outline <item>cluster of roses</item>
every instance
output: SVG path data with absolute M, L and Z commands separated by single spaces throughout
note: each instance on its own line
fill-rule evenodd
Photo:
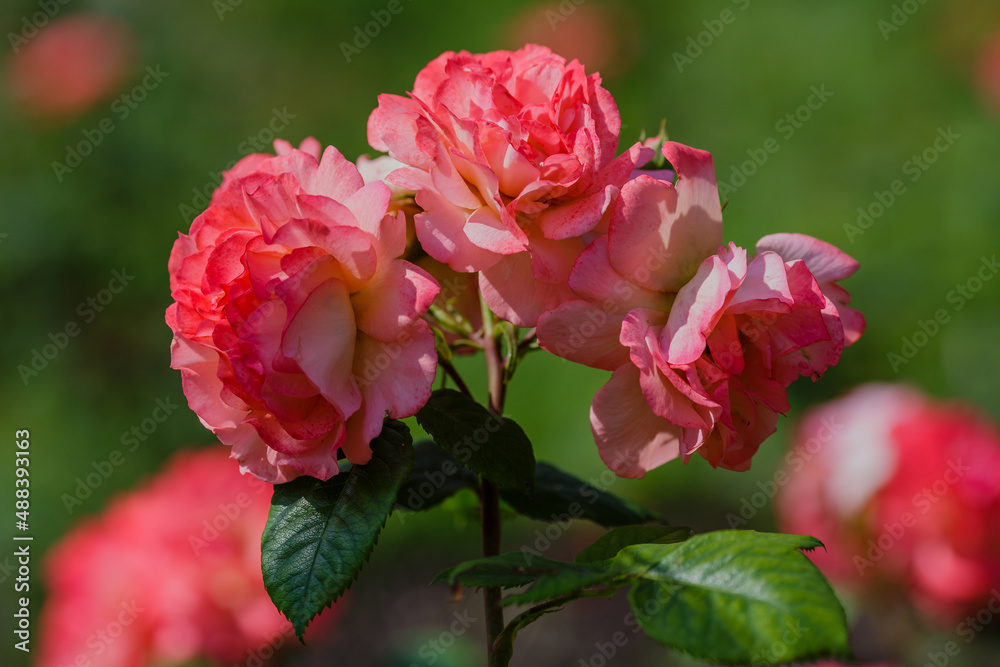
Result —
M 710 154 L 674 142 L 640 141 L 618 155 L 619 109 L 597 76 L 541 47 L 531 45 L 514 52 L 444 53 L 421 70 L 408 97 L 381 95 L 368 123 L 369 144 L 389 156 L 363 163 L 364 175 L 335 149 L 308 138 L 298 150 L 279 140 L 275 156 L 249 155 L 228 172 L 208 208 L 174 246 L 169 265 L 173 299 L 166 318 L 173 331 L 172 365 L 181 370 L 188 403 L 248 472 L 276 484 L 303 474 L 326 480 L 337 472 L 338 452 L 363 465 L 386 415 L 397 419 L 415 414 L 429 398 L 438 363 L 429 308 L 436 299 L 455 301 L 432 276 L 449 271 L 478 275 L 478 293 L 495 315 L 517 327 L 536 328 L 539 346 L 569 360 L 614 372 L 594 400 L 590 419 L 602 459 L 619 475 L 637 477 L 668 460 L 699 453 L 713 465 L 742 471 L 788 407 L 786 387 L 801 374 L 817 378 L 859 337 L 865 323 L 837 282 L 856 271 L 856 262 L 833 246 L 800 234 L 776 234 L 760 240 L 754 257 L 733 243 L 723 246 L 721 208 Z M 407 260 L 423 254 L 436 266 L 430 272 Z

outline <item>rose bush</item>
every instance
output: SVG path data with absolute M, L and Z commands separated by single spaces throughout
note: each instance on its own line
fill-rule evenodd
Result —
M 399 258 L 407 245 L 404 212 L 387 215 L 391 192 L 383 182 L 364 183 L 356 167 L 331 146 L 320 156 L 318 143 L 310 139 L 299 150 L 277 141 L 278 156 L 250 155 L 227 172 L 210 205 L 175 243 L 169 264 L 174 304 L 167 310 L 167 321 L 173 331 L 172 366 L 181 370 L 185 394 L 198 416 L 231 450 L 243 470 L 276 484 L 304 474 L 326 480 L 338 471 L 337 456 L 341 450 L 353 464 L 370 459 L 369 442 L 381 431 L 384 416 L 405 417 L 414 414 L 429 398 L 436 367 L 433 334 L 421 317 L 437 295 L 440 287 L 427 272 Z
M 673 458 L 705 457 L 711 465 L 743 471 L 788 407 L 787 386 L 799 376 L 820 377 L 863 332 L 864 321 L 839 283 L 858 269 L 856 261 L 823 241 L 791 233 L 764 237 L 753 254 L 723 239 L 722 213 L 711 154 L 667 140 L 664 130 L 616 156 L 621 122 L 616 104 L 597 76 L 539 46 L 513 51 L 444 53 L 420 71 L 409 96 L 382 95 L 368 122 L 369 144 L 386 155 L 350 163 L 337 151 L 307 139 L 298 150 L 279 140 L 275 155 L 250 155 L 227 172 L 209 207 L 177 241 L 170 259 L 172 364 L 181 370 L 188 402 L 231 451 L 243 470 L 278 485 L 262 540 L 261 566 L 268 592 L 300 636 L 318 613 L 350 587 L 369 558 L 388 516 L 402 505 L 414 511 L 435 507 L 464 489 L 480 501 L 483 561 L 464 563 L 439 574 L 436 581 L 483 588 L 488 664 L 507 666 L 519 628 L 570 601 L 632 587 L 629 598 L 645 632 L 691 656 L 728 664 L 747 662 L 778 644 L 792 619 L 809 628 L 782 658 L 848 657 L 846 618 L 826 580 L 802 553 L 821 546 L 814 538 L 730 530 L 698 536 L 659 523 L 661 517 L 537 460 L 528 434 L 504 413 L 507 388 L 525 356 L 538 348 L 613 374 L 591 405 L 591 426 L 602 459 L 619 476 L 637 477 Z M 613 529 L 567 563 L 527 550 L 501 554 L 501 498 L 516 512 L 538 519 L 583 518 Z M 476 397 L 454 355 L 471 352 L 485 357 L 488 402 Z M 413 415 L 434 441 L 413 445 L 409 425 L 394 420 Z M 516 602 L 535 605 L 505 626 L 503 606 Z M 691 596 L 673 595 L 673 581 L 683 581 Z M 341 454 L 353 465 L 339 476 Z M 430 392 L 439 366 L 442 388 Z M 524 589 L 504 599 L 503 588 Z M 679 629 L 677 616 L 695 620 Z

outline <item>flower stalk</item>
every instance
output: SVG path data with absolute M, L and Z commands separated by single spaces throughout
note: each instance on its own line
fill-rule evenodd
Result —
M 489 409 L 498 416 L 502 416 L 505 398 L 506 382 L 505 364 L 502 357 L 493 314 L 484 299 L 481 303 L 483 326 L 483 348 L 487 366 L 489 393 Z M 481 482 L 481 523 L 483 558 L 500 555 L 501 547 L 501 520 L 499 502 L 499 489 L 497 484 L 482 477 Z M 494 645 L 504 629 L 504 616 L 502 606 L 502 589 L 498 587 L 485 587 L 484 592 L 484 605 L 487 627 L 487 649 L 488 665 L 493 666 L 496 660 Z

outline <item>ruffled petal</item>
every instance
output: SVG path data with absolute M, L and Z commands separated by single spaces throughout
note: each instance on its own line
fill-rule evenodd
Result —
M 606 311 L 596 305 L 581 300 L 571 301 L 541 315 L 538 320 L 537 331 L 539 345 L 556 356 L 592 367 L 612 371 L 629 361 L 628 349 L 619 342 L 623 315 Z
M 344 284 L 336 280 L 327 280 L 319 285 L 308 297 L 296 313 L 292 313 L 281 342 L 281 351 L 284 356 L 295 361 L 305 374 L 317 387 L 325 398 L 338 408 L 345 417 L 354 413 L 360 407 L 362 396 L 352 376 L 357 327 L 351 302 Z
M 384 264 L 369 283 L 350 298 L 355 310 L 358 328 L 370 336 L 382 341 L 393 341 L 428 309 L 440 291 L 440 286 L 427 272 L 412 264 L 399 259 Z
M 400 419 L 414 415 L 426 404 L 431 394 L 437 366 L 434 337 L 428 325 L 422 321 L 417 321 L 405 331 L 400 339 L 386 343 L 364 335 L 359 335 L 354 371 L 364 398 L 362 408 L 348 420 L 344 451 L 351 463 L 364 464 L 371 458 L 370 442 L 381 432 L 385 416 Z
M 643 174 L 624 185 L 613 212 L 609 230 L 609 255 L 611 263 L 620 273 L 639 285 L 655 291 L 677 291 L 694 276 L 703 260 L 714 253 L 722 241 L 722 219 L 711 154 L 668 141 L 664 146 L 664 153 L 678 171 L 678 181 L 673 185 Z
M 761 238 L 755 246 L 758 254 L 768 251 L 775 252 L 787 261 L 803 259 L 810 271 L 820 283 L 844 279 L 856 272 L 859 266 L 858 262 L 837 247 L 808 235 L 793 233 L 776 233 Z
M 639 369 L 630 364 L 626 364 L 614 372 L 608 383 L 595 395 L 591 410 L 591 427 L 601 458 L 617 476 L 633 478 L 641 477 L 647 472 L 679 456 L 679 433 L 681 429 L 653 413 L 645 399 L 640 387 Z

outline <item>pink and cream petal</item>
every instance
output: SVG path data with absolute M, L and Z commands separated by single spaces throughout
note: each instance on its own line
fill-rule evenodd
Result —
M 581 236 L 594 228 L 611 205 L 618 193 L 616 186 L 608 185 L 604 189 L 584 198 L 562 206 L 551 206 L 537 216 L 536 221 L 542 233 L 546 238 L 554 240 L 563 240 Z
M 565 303 L 553 310 L 545 312 L 538 318 L 537 331 L 539 346 L 559 357 L 595 368 L 612 371 L 629 361 L 629 351 L 619 341 L 623 315 L 607 311 L 586 301 L 577 300 Z
M 543 313 L 577 297 L 573 293 L 565 283 L 554 284 L 541 281 L 533 272 L 532 258 L 526 252 L 506 256 L 494 265 L 480 273 L 480 288 L 483 298 L 497 316 L 520 327 L 534 327 Z
M 810 271 L 819 283 L 845 279 L 857 271 L 859 265 L 857 261 L 833 245 L 807 235 L 794 233 L 779 233 L 766 236 L 757 241 L 756 250 L 757 254 L 769 251 L 775 252 L 786 261 L 803 259 Z
M 417 193 L 417 202 L 425 210 L 415 216 L 416 235 L 423 249 L 433 258 L 447 264 L 456 271 L 465 272 L 481 271 L 494 265 L 503 256 L 475 245 L 468 237 L 465 231 L 465 224 L 472 212 L 466 209 L 455 207 L 431 190 L 423 190 Z
M 244 409 L 233 408 L 219 398 L 224 386 L 218 376 L 219 352 L 213 349 L 176 335 L 171 345 L 171 367 L 181 371 L 183 390 L 190 406 L 205 426 L 214 430 L 220 428 L 234 428 L 242 422 L 249 410 L 249 406 Z
M 512 255 L 527 250 L 526 244 L 511 233 L 498 214 L 487 207 L 481 207 L 470 214 L 465 223 L 464 232 L 471 243 L 487 251 L 501 255 Z
M 569 278 L 569 287 L 581 298 L 599 303 L 614 310 L 625 312 L 638 307 L 654 309 L 667 313 L 673 300 L 672 296 L 642 288 L 623 277 L 611 265 L 608 257 L 606 236 L 600 236 L 581 252 L 574 265 Z
M 337 280 L 329 280 L 320 284 L 308 297 L 296 313 L 291 314 L 281 342 L 281 351 L 284 356 L 294 360 L 327 400 L 337 407 L 346 418 L 360 407 L 362 396 L 352 376 L 357 327 L 352 306 L 345 286 Z
M 677 291 L 695 274 L 703 260 L 714 253 L 722 241 L 722 219 L 711 156 L 705 152 L 669 142 L 664 145 L 664 153 L 677 170 L 678 180 L 674 186 L 649 176 L 641 175 L 625 184 L 614 209 L 609 230 L 609 255 L 611 263 L 620 273 L 639 285 L 655 291 Z
M 629 363 L 615 371 L 607 384 L 595 395 L 591 409 L 591 427 L 601 458 L 618 476 L 632 478 L 642 477 L 647 472 L 679 456 L 679 440 L 680 428 L 653 413 L 641 391 L 639 380 L 639 370 Z
M 730 274 L 726 265 L 720 257 L 714 256 L 706 259 L 695 276 L 688 284 L 684 285 L 678 293 L 660 341 L 666 352 L 666 360 L 671 364 L 692 364 L 704 352 L 708 335 L 724 311 L 733 287 Z
M 367 286 L 351 296 L 359 330 L 380 341 L 393 341 L 429 308 L 440 291 L 440 287 L 433 277 L 417 266 L 401 260 L 386 261 Z

